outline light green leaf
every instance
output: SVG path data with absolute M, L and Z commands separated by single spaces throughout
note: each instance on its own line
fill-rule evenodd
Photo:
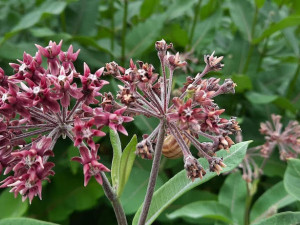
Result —
M 261 36 L 253 40 L 253 44 L 258 43 L 264 39 L 264 38 L 268 37 L 274 33 L 278 31 L 282 30 L 288 27 L 294 26 L 298 26 L 300 23 L 300 16 L 290 16 L 283 19 L 277 23 L 271 26 L 264 31 Z
M 254 16 L 254 10 L 253 6 L 247 1 L 233 0 L 228 2 L 229 9 L 231 17 L 234 23 L 238 28 L 240 31 L 249 42 L 251 42 L 252 38 L 252 33 L 251 29 Z
M 300 212 L 284 212 L 282 213 L 276 214 L 271 217 L 270 217 L 252 225 L 294 225 L 299 224 L 300 220 Z
M 137 137 L 138 136 L 134 135 L 131 140 L 126 147 L 123 152 L 121 158 L 119 172 L 119 185 L 117 191 L 117 195 L 120 197 L 125 186 L 127 182 L 130 175 L 133 164 L 136 156 L 135 152 L 137 143 Z
M 57 225 L 59 224 L 44 221 L 28 218 L 8 218 L 6 219 L 0 220 L 0 225 Z
M 167 11 L 164 13 L 168 15 L 168 20 L 170 20 L 181 17 L 182 16 L 187 12 L 192 9 L 193 9 L 194 4 L 198 1 L 196 0 L 183 1 L 181 0 L 177 0 L 173 1 L 173 4 L 172 4 L 167 7 Z
M 219 24 L 220 19 L 221 21 L 222 12 L 221 10 L 217 10 L 216 12 L 209 17 L 202 21 L 196 24 L 192 42 L 193 48 L 196 48 L 201 42 L 204 38 L 207 33 L 212 29 L 215 28 L 216 24 Z
M 211 179 L 216 176 L 216 173 L 208 171 L 208 162 L 204 159 L 202 157 L 199 161 L 207 172 L 203 179 L 197 179 L 193 182 L 187 178 L 185 169 L 178 173 L 155 192 L 152 201 L 149 211 L 146 224 L 151 224 L 159 215 L 159 214 L 173 202 L 181 196 L 188 191 L 201 184 Z M 223 157 L 224 163 L 228 166 L 221 172 L 227 172 L 231 170 L 237 166 L 241 162 L 245 155 L 247 147 L 250 142 L 249 141 L 236 144 L 230 148 L 230 153 L 228 153 L 224 150 L 218 152 L 217 155 L 219 157 Z M 133 224 L 137 224 L 141 211 L 142 207 L 141 205 L 133 220 Z
M 284 185 L 285 189 L 289 194 L 293 196 L 297 199 L 300 200 L 300 159 L 289 159 L 288 162 L 288 166 L 285 172 L 284 177 Z
M 260 221 L 260 220 L 268 217 L 271 215 L 275 214 L 278 210 L 279 209 L 288 205 L 296 201 L 296 199 L 287 193 L 284 188 L 283 182 L 281 181 L 265 192 L 259 198 L 254 204 L 251 210 L 250 219 L 250 221 L 254 223 Z
M 168 215 L 168 218 L 173 219 L 180 217 L 195 219 L 206 218 L 211 218 L 213 219 L 222 221 L 230 224 L 232 221 L 230 217 L 229 218 L 230 213 L 229 209 L 225 206 L 215 201 L 198 201 L 186 205 L 183 207 L 175 211 Z
M 140 168 L 134 166 L 132 169 L 131 174 L 122 194 L 120 199 L 123 207 L 126 214 L 132 214 L 136 212 L 143 201 L 145 197 L 149 178 L 150 171 Z M 162 179 L 158 176 L 156 189 L 158 189 L 163 183 Z
M 122 153 L 122 149 L 121 144 L 118 133 L 111 129 L 110 130 L 110 141 L 112 145 L 113 149 L 113 157 L 111 169 L 111 174 L 112 184 L 115 189 L 118 189 L 119 183 L 119 178 L 120 164 Z
M 235 224 L 242 224 L 244 219 L 245 204 L 247 192 L 246 182 L 243 180 L 241 175 L 239 172 L 235 172 L 237 173 L 230 174 L 226 179 L 220 190 L 218 198 L 219 203 L 220 203 L 228 207 L 231 215 L 231 218 L 234 220 Z
M 26 15 L 22 16 L 18 24 L 14 27 L 13 27 L 11 31 L 5 34 L 3 38 L 1 39 L 0 44 L 1 44 L 5 41 L 24 29 L 27 29 L 33 26 L 41 20 L 43 16 L 50 15 L 58 15 L 64 10 L 67 5 L 67 3 L 63 1 L 47 0 L 49 1 L 46 1 L 37 8 L 32 11 Z
M 160 1 L 161 0 L 144 0 L 141 6 L 140 13 L 141 18 L 145 19 L 152 15 L 152 14 L 159 5 Z
M 255 0 L 255 5 L 256 3 L 257 8 L 260 8 L 264 5 L 265 1 L 266 0 Z
M 156 39 L 159 38 L 159 34 L 163 28 L 164 22 L 167 17 L 166 13 L 161 15 L 154 15 L 149 18 L 144 22 L 140 23 L 131 30 L 128 33 L 126 37 L 126 55 L 128 59 L 134 55 L 135 57 L 140 55 L 152 45 L 154 46 Z
M 0 219 L 8 217 L 19 217 L 23 215 L 27 210 L 28 206 L 28 201 L 22 202 L 21 197 L 19 194 L 17 198 L 14 198 L 14 194 L 9 192 L 9 190 L 7 189 L 3 191 L 0 196 Z
M 251 103 L 256 104 L 265 104 L 270 103 L 277 99 L 279 97 L 276 95 L 267 95 L 255 92 L 247 92 L 246 95 L 246 97 Z
M 246 91 L 247 90 L 252 90 L 252 87 L 253 89 L 251 78 L 250 80 L 249 76 L 245 75 L 232 75 L 232 79 L 237 85 L 235 89 L 236 92 L 238 93 L 242 93 Z

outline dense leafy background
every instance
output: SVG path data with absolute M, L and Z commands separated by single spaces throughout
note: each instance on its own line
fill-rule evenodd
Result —
M 36 50 L 34 44 L 46 45 L 51 40 L 58 41 L 64 39 L 64 51 L 70 43 L 76 49 L 81 48 L 77 68 L 82 72 L 83 62 L 87 62 L 93 70 L 103 66 L 108 62 L 114 60 L 121 65 L 128 66 L 129 59 L 151 62 L 159 72 L 158 60 L 153 46 L 155 41 L 163 38 L 169 42 L 173 42 L 176 50 L 184 53 L 190 65 L 187 72 L 176 71 L 175 81 L 176 85 L 181 85 L 187 75 L 194 75 L 203 69 L 203 54 L 208 54 L 215 50 L 217 55 L 224 55 L 225 70 L 212 75 L 222 78 L 232 78 L 237 84 L 236 94 L 219 97 L 215 100 L 221 107 L 226 109 L 226 114 L 236 116 L 240 119 L 244 140 L 254 139 L 253 146 L 263 143 L 263 137 L 258 133 L 259 123 L 269 119 L 272 112 L 282 115 L 286 123 L 289 119 L 299 120 L 300 98 L 300 52 L 299 47 L 300 1 L 291 0 L 135 0 L 11 0 L 0 0 L 0 64 L 7 74 L 13 73 L 8 63 L 22 58 L 23 51 L 33 54 Z M 264 175 L 257 184 L 255 195 L 250 200 L 247 196 L 247 184 L 243 181 L 239 172 L 213 179 L 186 193 L 170 205 L 157 219 L 154 224 L 225 224 L 229 223 L 242 224 L 244 220 L 243 211 L 251 209 L 250 221 L 259 224 L 273 224 L 282 221 L 299 222 L 300 199 L 299 178 L 300 165 L 299 160 L 293 160 L 288 163 L 279 161 L 276 151 L 264 169 Z M 35 199 L 30 207 L 4 189 L 0 195 L 0 218 L 19 217 L 29 217 L 61 224 L 116 224 L 113 211 L 100 186 L 94 181 L 84 188 L 81 167 L 68 160 L 77 153 L 71 142 L 61 142 L 55 148 L 55 175 L 50 184 L 45 184 L 43 192 L 43 201 Z M 126 214 L 131 222 L 143 199 L 152 162 L 136 158 L 130 176 L 123 177 L 122 184 L 128 179 L 126 186 L 119 190 Z M 141 134 L 149 132 L 157 122 L 140 117 L 127 127 L 130 137 L 120 136 L 123 150 L 134 134 L 141 140 Z M 182 159 L 170 160 L 163 158 L 157 185 L 161 186 L 183 168 Z M 111 167 L 113 149 L 107 137 L 99 139 L 102 161 L 106 166 Z M 0 224 L 18 224 L 18 219 L 7 219 Z M 277 212 L 294 211 L 296 213 L 281 213 L 261 222 L 265 218 Z M 112 85 L 112 92 L 116 91 L 116 83 L 111 79 Z M 39 224 L 35 221 L 27 220 L 28 224 Z M 135 158 L 130 156 L 128 164 Z M 131 154 L 129 147 L 126 154 Z

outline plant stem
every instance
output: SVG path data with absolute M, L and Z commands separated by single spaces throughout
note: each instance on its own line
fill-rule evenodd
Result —
M 138 224 L 140 225 L 144 225 L 146 221 L 153 195 L 157 177 L 159 169 L 159 167 L 162 151 L 165 133 L 165 121 L 161 122 L 163 123 L 159 131 L 159 133 L 157 137 L 157 141 L 155 149 L 151 172 L 147 190 L 146 195 L 144 202 L 142 211 L 139 220 Z
M 198 2 L 195 8 L 193 22 L 190 34 L 189 40 L 190 46 L 191 44 L 193 39 L 195 27 L 198 17 L 199 13 L 199 10 L 202 0 L 198 0 Z
M 121 61 L 123 67 L 125 63 L 125 50 L 126 38 L 127 22 L 127 18 L 128 4 L 128 0 L 124 0 L 124 7 L 123 24 L 122 37 L 121 52 L 122 50 L 121 55 Z
M 114 42 L 115 28 L 114 13 L 115 12 L 114 9 L 114 0 L 110 0 L 110 4 L 111 20 L 111 43 L 110 41 L 111 52 L 115 51 L 114 50 Z M 111 61 L 115 60 L 114 59 L 114 57 L 112 53 L 111 55 Z
M 121 225 L 127 225 L 127 222 L 125 214 L 122 206 L 116 194 L 113 190 L 113 189 L 104 172 L 101 172 L 102 179 L 103 181 L 103 185 L 102 185 L 104 192 L 106 196 L 111 202 L 117 219 L 118 224 Z

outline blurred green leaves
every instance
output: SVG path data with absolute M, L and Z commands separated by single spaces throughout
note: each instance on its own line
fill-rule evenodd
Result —
M 205 176 L 201 179 L 197 179 L 193 182 L 187 178 L 185 169 L 174 176 L 155 192 L 152 201 L 149 211 L 146 224 L 151 224 L 159 215 L 165 208 L 182 195 L 193 188 L 206 182 L 216 176 L 217 174 L 213 172 L 209 172 L 208 167 L 208 163 L 204 158 L 200 158 L 199 161 L 200 163 L 207 172 Z M 249 142 L 243 142 L 232 146 L 229 154 L 224 150 L 217 153 L 218 157 L 223 157 L 224 163 L 228 166 L 221 172 L 227 172 L 231 170 L 237 166 L 241 161 L 244 158 Z M 141 205 L 133 220 L 133 224 L 137 224 L 141 211 L 142 206 Z
M 284 179 L 284 186 L 287 192 L 298 200 L 300 200 L 300 188 L 299 184 L 300 180 L 300 160 L 298 159 L 289 159 L 288 162 L 288 166 L 285 172 Z

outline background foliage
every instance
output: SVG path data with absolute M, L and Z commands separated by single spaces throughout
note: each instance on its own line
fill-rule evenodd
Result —
M 187 75 L 194 75 L 204 68 L 203 54 L 209 54 L 215 49 L 217 55 L 225 55 L 223 71 L 213 74 L 222 79 L 231 78 L 237 83 L 236 94 L 217 97 L 217 102 L 228 114 L 237 116 L 241 123 L 244 140 L 254 140 L 252 146 L 263 144 L 263 137 L 258 133 L 259 123 L 270 118 L 271 113 L 281 114 L 285 121 L 300 119 L 300 58 L 299 41 L 300 1 L 288 0 L 193 0 L 186 1 L 176 0 L 65 0 L 0 0 L 0 65 L 8 74 L 13 72 L 8 63 L 21 58 L 24 50 L 32 55 L 36 51 L 34 43 L 46 46 L 50 40 L 57 41 L 64 39 L 63 50 L 71 43 L 75 49 L 81 49 L 77 66 L 79 71 L 83 71 L 83 62 L 87 62 L 94 70 L 113 60 L 124 66 L 128 66 L 130 58 L 152 63 L 159 72 L 159 64 L 154 47 L 154 42 L 163 38 L 168 42 L 173 42 L 176 50 L 182 52 L 189 64 L 186 71 L 176 71 L 175 82 L 179 87 L 184 81 Z M 265 167 L 263 176 L 256 184 L 255 194 L 249 200 L 249 185 L 243 180 L 239 171 L 226 176 L 219 176 L 184 194 L 163 211 L 153 224 L 231 224 L 244 224 L 244 210 L 250 212 L 250 221 L 254 224 L 273 224 L 282 221 L 299 222 L 300 200 L 299 180 L 300 162 L 296 159 L 285 163 L 280 160 L 276 151 Z M 0 218 L 29 217 L 61 224 L 116 224 L 113 211 L 100 186 L 94 180 L 84 189 L 83 184 L 83 176 L 81 170 L 75 162 L 70 162 L 70 158 L 78 153 L 70 142 L 60 142 L 54 149 L 56 162 L 55 175 L 50 184 L 45 185 L 43 192 L 43 201 L 35 199 L 30 207 L 19 198 L 15 199 L 6 189 L 0 193 Z M 136 158 L 129 177 L 125 176 L 122 182 L 128 181 L 121 191 L 121 200 L 130 222 L 142 203 L 152 162 Z M 142 133 L 148 133 L 158 121 L 139 117 L 127 128 L 130 137 L 120 136 L 123 149 L 135 133 L 140 141 Z M 163 158 L 157 185 L 161 186 L 183 168 L 182 159 L 174 160 Z M 112 154 L 113 150 L 107 136 L 99 139 L 102 160 L 107 167 L 111 168 Z M 112 84 L 109 91 L 116 92 L 116 82 L 107 78 Z M 17 224 L 19 219 L 14 219 L 10 224 Z M 0 224 L 9 224 L 6 218 Z M 37 223 L 28 219 L 27 224 Z

